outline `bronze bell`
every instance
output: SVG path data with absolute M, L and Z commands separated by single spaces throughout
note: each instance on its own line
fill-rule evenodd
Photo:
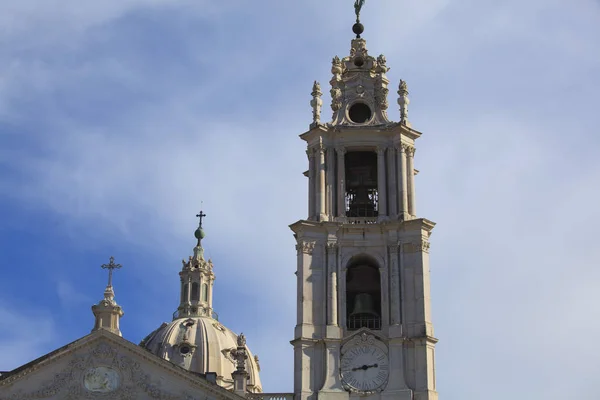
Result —
M 355 296 L 354 303 L 354 307 L 352 312 L 350 316 L 361 314 L 365 314 L 372 315 L 377 317 L 379 316 L 375 310 L 373 298 L 371 294 L 367 293 L 360 293 Z

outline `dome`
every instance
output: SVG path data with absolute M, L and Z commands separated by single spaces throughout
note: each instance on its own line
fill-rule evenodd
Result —
M 178 318 L 169 323 L 165 323 L 142 341 L 141 346 L 158 356 L 190 371 L 203 374 L 214 372 L 217 376 L 217 383 L 226 389 L 233 390 L 233 380 L 232 375 L 236 366 L 235 361 L 230 352 L 237 348 L 237 335 L 214 319 L 210 317 L 191 317 L 189 318 Z M 263 392 L 259 376 L 259 364 L 247 347 L 248 357 L 245 368 L 249 375 L 248 391 L 256 393 Z

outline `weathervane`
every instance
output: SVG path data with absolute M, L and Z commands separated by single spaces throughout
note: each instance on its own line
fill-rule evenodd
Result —
M 114 258 L 112 255 L 109 260 L 109 264 L 104 264 L 100 266 L 104 269 L 108 269 L 109 271 L 108 287 L 112 287 L 112 278 L 113 270 L 122 268 L 122 264 L 115 264 L 114 262 Z
M 364 5 L 366 0 L 355 0 L 354 6 L 356 15 L 356 23 L 353 25 L 352 29 L 355 34 L 356 34 L 356 38 L 359 39 L 361 34 L 364 30 L 364 26 L 360 23 L 360 14 L 361 10 Z
M 356 21 L 357 23 L 360 22 L 360 14 L 361 10 L 364 5 L 366 0 L 355 0 L 354 8 L 355 8 L 356 17 Z

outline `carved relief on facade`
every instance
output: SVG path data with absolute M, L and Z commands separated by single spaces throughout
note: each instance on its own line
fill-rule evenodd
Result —
M 90 353 L 75 356 L 62 371 L 58 372 L 53 378 L 43 383 L 39 389 L 30 392 L 20 391 L 8 397 L 0 397 L 0 400 L 22 400 L 45 399 L 59 395 L 60 399 L 69 400 L 104 399 L 133 400 L 138 399 L 143 393 L 147 398 L 166 400 L 193 400 L 200 399 L 185 393 L 170 393 L 161 389 L 160 384 L 153 381 L 151 376 L 144 371 L 140 363 L 125 355 L 121 354 L 114 348 L 106 343 L 99 343 Z M 18 379 L 19 375 L 11 378 Z

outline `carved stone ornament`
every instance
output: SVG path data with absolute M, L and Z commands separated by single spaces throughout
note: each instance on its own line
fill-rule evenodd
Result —
M 296 245 L 296 250 L 301 253 L 306 254 L 312 255 L 315 246 L 315 242 L 301 242 Z
M 0 400 L 22 400 L 45 399 L 55 396 L 64 400 L 90 400 L 94 399 L 115 400 L 133 400 L 141 398 L 168 400 L 196 400 L 200 399 L 184 392 L 176 394 L 162 390 L 159 383 L 155 383 L 147 372 L 143 370 L 140 363 L 129 357 L 120 353 L 108 343 L 100 343 L 87 354 L 75 356 L 62 371 L 58 372 L 53 378 L 41 384 L 37 390 L 27 392 L 20 391 L 8 397 L 0 396 Z M 22 374 L 7 378 L 13 380 L 18 379 Z
M 416 248 L 417 252 L 421 252 L 429 253 L 430 244 L 431 243 L 425 240 L 420 241 L 422 242 L 416 244 Z
M 89 368 L 85 373 L 84 378 L 84 386 L 88 391 L 93 392 L 108 393 L 117 390 L 120 384 L 120 377 L 118 372 L 112 368 L 103 366 Z
M 342 63 L 339 57 L 337 56 L 335 56 L 332 61 L 332 67 L 331 71 L 333 75 L 341 75 L 343 71 L 343 68 Z

